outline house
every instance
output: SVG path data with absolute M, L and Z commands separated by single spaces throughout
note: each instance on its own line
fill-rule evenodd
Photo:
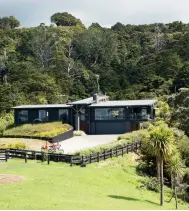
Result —
M 98 95 L 96 94 L 92 97 L 73 102 L 70 102 L 66 104 L 36 105 L 25 105 L 14 107 L 15 117 L 15 124 L 32 123 L 38 121 L 45 122 L 62 121 L 69 124 L 73 126 L 75 130 L 82 130 L 89 134 L 120 134 L 140 129 L 140 123 L 143 122 L 153 120 L 155 117 L 155 104 L 158 102 L 155 100 L 132 100 L 112 101 L 108 101 L 108 96 Z

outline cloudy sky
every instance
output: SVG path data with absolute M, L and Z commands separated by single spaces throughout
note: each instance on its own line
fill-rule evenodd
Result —
M 157 22 L 167 23 L 179 20 L 183 22 L 189 22 L 189 16 L 188 12 L 189 8 L 189 0 L 122 0 L 0 0 L 0 16 L 8 16 L 12 15 L 21 21 L 21 25 L 27 27 L 36 26 L 43 22 L 44 23 L 49 24 L 50 16 L 57 12 L 68 12 L 72 14 L 78 18 L 87 26 L 94 22 L 97 22 L 103 26 L 109 27 L 113 25 L 118 22 L 125 24 L 145 24 Z

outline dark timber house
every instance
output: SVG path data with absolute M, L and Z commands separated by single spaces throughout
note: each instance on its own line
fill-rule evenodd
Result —
M 120 134 L 140 129 L 140 123 L 143 122 L 153 120 L 155 117 L 155 104 L 158 102 L 155 100 L 138 100 L 108 101 L 108 96 L 99 96 L 96 94 L 92 97 L 73 102 L 70 102 L 66 104 L 36 105 L 26 105 L 14 107 L 15 115 L 15 124 L 19 124 L 32 123 L 36 121 L 47 122 L 59 121 L 59 120 L 69 124 L 73 126 L 75 130 L 82 130 L 89 134 Z

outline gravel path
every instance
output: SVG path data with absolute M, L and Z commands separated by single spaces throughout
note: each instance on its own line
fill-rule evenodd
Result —
M 65 154 L 72 153 L 85 149 L 90 148 L 97 146 L 102 145 L 113 142 L 113 141 L 117 140 L 118 135 L 89 135 L 85 136 L 74 136 L 74 137 L 64 141 L 60 142 L 61 146 L 61 149 L 63 149 Z

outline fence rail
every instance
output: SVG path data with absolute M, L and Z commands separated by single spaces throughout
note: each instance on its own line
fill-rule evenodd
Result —
M 58 154 L 52 153 L 48 153 L 41 151 L 28 150 L 12 149 L 0 149 L 0 157 L 4 156 L 6 161 L 10 158 L 17 158 L 24 159 L 27 163 L 28 159 L 35 160 L 41 160 L 42 162 L 47 161 L 50 165 L 50 161 L 59 162 L 63 162 L 68 163 L 72 166 L 73 164 L 78 165 L 85 165 L 97 162 L 108 159 L 113 157 L 124 156 L 122 155 L 127 154 L 130 152 L 134 152 L 138 150 L 141 146 L 141 142 L 133 142 L 135 143 L 128 144 L 123 146 L 105 150 L 102 152 L 97 152 L 87 155 L 80 156 L 78 155 Z

